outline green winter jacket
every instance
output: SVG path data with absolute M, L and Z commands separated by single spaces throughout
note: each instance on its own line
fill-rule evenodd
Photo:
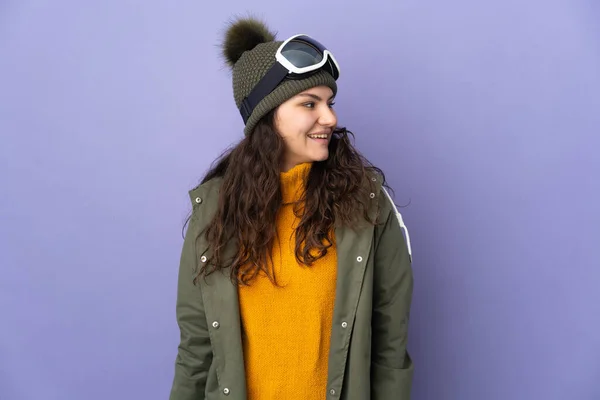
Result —
M 395 208 L 381 185 L 381 179 L 377 176 L 371 212 L 376 213 L 377 207 L 381 207 L 378 225 L 358 229 L 335 228 L 338 259 L 336 295 L 332 325 L 327 388 L 322 398 L 334 400 L 409 400 L 414 365 L 407 351 L 407 333 L 413 286 L 413 279 L 409 249 L 397 217 Z M 177 321 L 180 329 L 180 339 L 170 400 L 213 400 L 220 399 L 243 400 L 247 398 L 237 289 L 229 279 L 229 271 L 214 273 L 194 285 L 193 279 L 198 263 L 205 262 L 209 249 L 203 236 L 196 241 L 197 234 L 211 221 L 216 209 L 221 178 L 216 178 L 190 191 L 193 210 L 184 242 L 180 262 L 176 310 Z

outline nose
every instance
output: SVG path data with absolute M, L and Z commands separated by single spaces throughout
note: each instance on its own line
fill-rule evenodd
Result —
M 321 108 L 321 112 L 319 116 L 319 120 L 318 121 L 321 126 L 331 127 L 335 127 L 337 123 L 337 117 L 334 110 L 327 105 L 325 105 L 325 106 Z

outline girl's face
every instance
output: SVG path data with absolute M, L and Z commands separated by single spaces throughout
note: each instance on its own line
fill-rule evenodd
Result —
M 333 92 L 328 86 L 318 86 L 305 91 L 282 103 L 275 112 L 275 128 L 285 142 L 285 150 L 282 168 L 283 173 L 297 165 L 302 163 L 327 160 L 329 153 L 328 146 L 337 123 L 337 118 L 333 108 Z

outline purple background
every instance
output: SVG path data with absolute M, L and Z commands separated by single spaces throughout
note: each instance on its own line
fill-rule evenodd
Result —
M 178 340 L 174 304 L 182 225 L 190 207 L 187 193 L 221 151 L 242 136 L 242 123 L 233 103 L 229 73 L 219 58 L 217 45 L 226 20 L 233 14 L 251 11 L 266 18 L 281 39 L 299 32 L 312 34 L 331 48 L 343 68 L 337 105 L 340 122 L 356 133 L 356 146 L 385 171 L 396 193 L 411 234 L 414 252 L 415 294 L 409 347 L 416 362 L 414 400 L 591 400 L 600 398 L 600 138 L 600 7 L 598 1 L 393 1 L 359 2 L 310 0 L 297 4 L 271 0 L 210 2 L 190 1 L 47 1 L 5 0 L 0 3 L 0 400 L 44 400 L 167 399 Z

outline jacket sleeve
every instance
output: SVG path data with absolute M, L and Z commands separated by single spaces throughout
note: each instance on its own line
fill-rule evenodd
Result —
M 414 369 L 412 361 L 407 351 L 408 322 L 412 298 L 413 284 L 413 276 L 408 247 L 391 203 L 386 199 L 382 211 L 382 216 L 389 212 L 384 224 L 377 227 L 374 272 L 374 289 L 372 329 L 371 400 L 409 400 Z
M 180 341 L 175 363 L 175 373 L 170 395 L 170 400 L 200 400 L 205 399 L 205 390 L 208 373 L 212 360 L 212 353 L 208 329 L 200 287 L 192 282 L 196 271 L 197 259 L 195 241 L 199 231 L 197 217 L 193 213 L 185 237 L 180 262 L 178 279 L 176 309 L 176 317 L 180 332 Z

